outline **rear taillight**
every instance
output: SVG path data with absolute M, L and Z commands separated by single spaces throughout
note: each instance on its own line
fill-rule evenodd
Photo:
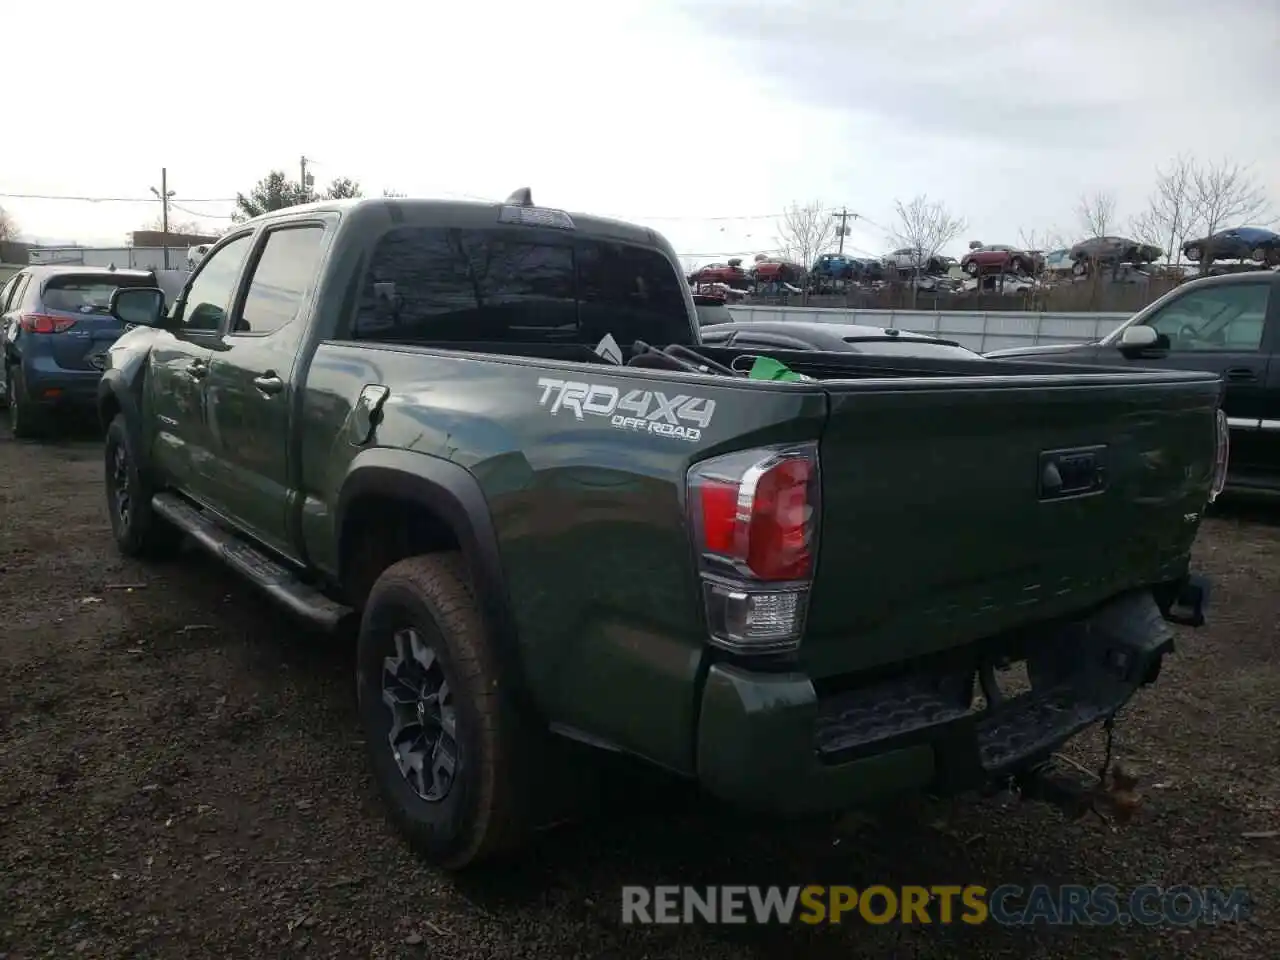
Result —
M 1216 419 L 1215 451 L 1212 481 L 1208 502 L 1213 503 L 1225 488 L 1229 461 L 1230 433 L 1228 418 L 1223 410 L 1218 409 Z
M 814 568 L 820 500 L 817 447 L 813 444 L 751 449 L 707 460 L 691 467 L 688 477 L 688 506 L 699 566 L 711 642 L 736 652 L 759 653 L 792 650 L 800 643 Z
M 19 326 L 25 333 L 39 334 L 62 333 L 76 324 L 76 318 L 38 314 L 24 314 L 19 317 Z

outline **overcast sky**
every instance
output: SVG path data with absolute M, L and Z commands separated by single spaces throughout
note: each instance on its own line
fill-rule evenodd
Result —
M 500 199 L 525 184 L 539 203 L 643 221 L 666 233 L 680 254 L 703 261 L 776 248 L 775 214 L 792 202 L 818 201 L 858 212 L 851 249 L 876 255 L 892 248 L 893 202 L 924 192 L 969 221 L 962 240 L 1017 243 L 1021 232 L 1079 234 L 1074 208 L 1082 191 L 1114 190 L 1123 216 L 1140 211 L 1158 165 L 1181 151 L 1248 163 L 1273 197 L 1280 201 L 1280 8 L 1274 0 L 1112 0 L 869 3 L 856 0 L 647 0 L 637 3 L 501 0 L 467 3 L 365 1 L 348 6 L 135 0 L 126 5 L 71 0 L 52 6 L 13 3 L 4 15 L 6 88 L 22 85 L 30 104 L 10 95 L 0 194 L 145 197 L 167 166 L 179 219 L 226 225 L 233 196 L 276 167 L 296 178 L 300 154 L 309 156 L 318 183 L 349 175 L 374 194 L 389 186 L 412 195 Z M 158 204 L 1 198 L 26 236 L 114 243 L 158 214 Z

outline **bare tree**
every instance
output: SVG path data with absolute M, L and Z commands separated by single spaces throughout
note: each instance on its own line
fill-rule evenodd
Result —
M 915 266 L 911 298 L 914 307 L 916 299 L 919 275 L 946 245 L 954 241 L 968 226 L 963 218 L 952 215 L 943 203 L 936 201 L 929 201 L 926 195 L 918 195 L 905 204 L 899 200 L 895 200 L 896 223 L 892 233 L 899 245 L 913 250 Z
M 1115 225 L 1116 217 L 1116 201 L 1114 195 L 1108 191 L 1095 191 L 1094 193 L 1082 195 L 1077 206 L 1077 215 L 1080 226 L 1089 238 L 1107 236 Z
M 783 257 L 796 263 L 806 271 L 803 288 L 803 301 L 807 302 L 810 284 L 808 271 L 819 255 L 828 247 L 836 233 L 836 221 L 821 202 L 815 201 L 805 205 L 794 203 L 784 211 L 780 219 L 776 241 Z
M 1148 207 L 1129 221 L 1129 230 L 1135 239 L 1163 250 L 1166 263 L 1181 262 L 1181 248 L 1192 228 L 1195 211 L 1193 191 L 1194 160 L 1180 155 L 1172 161 L 1168 169 L 1157 168 L 1156 186 L 1148 200 Z
M 180 220 L 170 217 L 167 226 L 168 233 L 178 235 L 207 235 L 208 231 L 202 228 L 197 220 Z M 142 229 L 159 232 L 165 229 L 164 217 L 158 214 L 144 225 Z
M 1224 161 L 1204 165 L 1194 164 L 1191 169 L 1189 191 L 1194 211 L 1190 227 L 1207 239 L 1226 227 L 1247 225 L 1252 222 L 1270 220 L 1271 206 L 1265 190 L 1255 178 L 1250 168 L 1231 161 Z M 1212 261 L 1212 251 L 1202 251 L 1200 259 L 1201 273 L 1206 272 Z
M 16 240 L 19 234 L 19 229 L 17 223 L 9 212 L 0 206 L 0 241 L 12 241 Z

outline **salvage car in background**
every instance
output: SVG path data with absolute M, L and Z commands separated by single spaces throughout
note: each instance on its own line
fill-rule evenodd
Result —
M 1127 264 L 1142 265 L 1154 262 L 1164 255 L 1164 251 L 1159 247 L 1120 236 L 1099 236 L 1076 243 L 1069 251 L 1073 273 L 1080 276 L 1088 273 L 1092 265 Z
M 1280 264 L 1280 234 L 1268 229 L 1253 227 L 1239 227 L 1218 232 L 1208 237 L 1189 241 L 1183 245 L 1183 255 L 1193 262 L 1221 260 L 1252 260 L 1271 265 Z
M 748 275 L 757 285 L 783 284 L 796 285 L 802 283 L 805 277 L 806 271 L 804 267 L 791 261 L 760 256 L 748 271 Z
M 960 266 L 963 271 L 971 276 L 977 276 L 981 273 L 995 273 L 1032 274 L 1037 272 L 1040 262 L 1038 256 L 1029 251 L 1005 245 L 984 245 L 971 248 L 961 259 Z
M 885 269 L 902 273 L 910 273 L 918 270 L 928 274 L 946 273 L 948 266 L 938 255 L 925 256 L 919 248 L 904 247 L 893 251 L 883 257 L 882 262 Z
M 116 290 L 129 287 L 155 287 L 158 279 L 153 271 L 63 265 L 55 266 L 28 266 L 13 276 L 0 293 L 0 336 L 3 348 L 4 397 L 12 434 L 20 438 L 34 438 L 52 429 L 57 412 L 82 413 L 86 422 L 92 422 L 97 399 L 97 388 L 108 349 L 122 333 L 125 326 L 110 313 L 111 297 Z
M 1058 344 L 1002 349 L 985 354 L 992 359 L 1014 358 L 1047 360 L 1055 363 L 1120 364 L 1125 366 L 1208 371 L 1221 375 L 1225 385 L 1223 406 L 1230 427 L 1231 454 L 1228 491 L 1280 494 L 1280 272 L 1253 271 L 1191 280 L 1165 295 L 1099 341 L 1081 344 Z
M 689 276 L 690 283 L 697 284 L 722 283 L 736 289 L 747 289 L 751 283 L 751 278 L 747 271 L 743 269 L 741 259 L 734 258 L 722 263 L 713 263 L 700 267 Z
M 1059 248 L 1043 254 L 1042 273 L 1054 275 L 1073 273 L 1074 262 L 1071 257 L 1071 250 L 1064 248 Z

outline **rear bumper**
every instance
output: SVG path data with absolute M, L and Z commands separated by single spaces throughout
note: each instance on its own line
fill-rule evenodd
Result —
M 97 401 L 97 389 L 103 373 L 98 370 L 71 370 L 60 367 L 49 357 L 24 358 L 21 365 L 22 375 L 27 401 L 43 408 L 60 408 L 69 407 L 93 409 Z
M 1201 624 L 1207 592 L 1182 582 L 1159 593 L 1143 592 L 1120 597 L 1082 621 L 1049 628 L 1021 641 L 1020 654 L 1006 659 L 1025 660 L 1031 689 L 1017 695 L 1000 693 L 993 653 L 974 650 L 970 659 L 834 692 L 821 692 L 808 677 L 798 673 L 768 674 L 722 663 L 711 667 L 705 687 L 698 729 L 697 764 L 699 781 L 710 793 L 765 813 L 798 814 L 834 811 L 920 789 L 953 792 L 975 789 L 1013 776 L 1040 763 L 1080 731 L 1115 713 L 1141 686 L 1153 682 L 1174 641 L 1167 621 L 1180 611 L 1177 600 L 1192 600 Z

